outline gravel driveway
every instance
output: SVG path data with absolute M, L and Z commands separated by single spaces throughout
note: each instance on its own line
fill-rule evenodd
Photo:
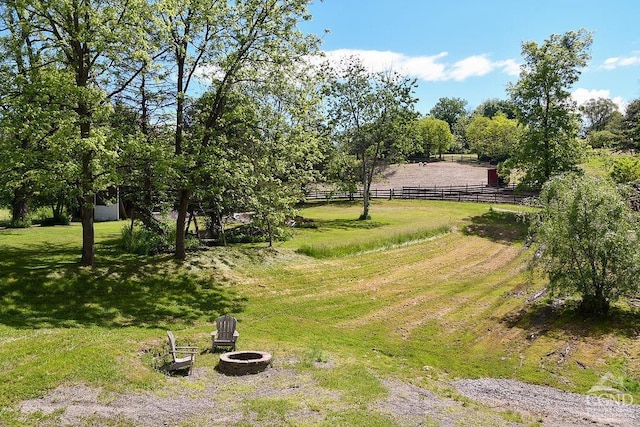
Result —
M 292 368 L 270 368 L 259 374 L 236 377 L 222 375 L 209 368 L 197 368 L 190 378 L 168 378 L 166 389 L 146 393 L 116 394 L 81 385 L 61 386 L 42 398 L 23 401 L 20 406 L 21 412 L 51 414 L 57 411 L 60 415 L 50 423 L 40 421 L 39 426 L 82 425 L 100 426 L 105 425 L 166 426 L 189 425 L 197 426 L 248 425 L 256 426 L 279 425 L 326 425 L 331 414 L 322 412 L 330 407 L 333 412 L 362 410 L 362 406 L 348 403 L 339 392 L 321 387 L 309 373 L 301 373 Z M 439 393 L 394 379 L 381 379 L 381 383 L 388 390 L 385 398 L 369 404 L 364 410 L 385 417 L 401 426 L 514 426 L 538 424 L 546 426 L 640 426 L 640 407 L 562 391 L 553 388 L 526 384 L 518 381 L 501 379 L 469 379 L 437 384 L 437 388 L 455 390 L 455 393 Z M 253 411 L 248 403 L 257 399 L 277 402 L 282 399 L 294 401 L 299 407 L 282 415 L 260 416 Z

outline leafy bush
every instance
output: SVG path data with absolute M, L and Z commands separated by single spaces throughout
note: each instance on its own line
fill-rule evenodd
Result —
M 128 252 L 141 255 L 146 255 L 155 254 L 168 251 L 169 247 L 167 237 L 156 233 L 148 229 L 141 225 L 135 225 L 133 229 L 129 226 L 123 226 L 121 234 L 123 248 Z
M 8 225 L 8 228 L 27 228 L 31 227 L 32 223 L 31 219 L 28 218 L 24 220 L 20 220 L 10 221 Z
M 160 253 L 168 253 L 175 250 L 175 244 L 176 230 L 173 224 L 169 225 L 165 224 L 165 234 L 160 234 L 147 228 L 142 224 L 136 223 L 132 230 L 129 225 L 123 226 L 121 233 L 121 239 L 123 248 L 128 252 L 141 255 L 154 255 Z M 200 247 L 200 243 L 198 239 L 193 236 L 188 236 L 185 243 L 187 250 L 193 250 Z
M 60 215 L 62 216 L 57 216 L 45 218 L 41 220 L 40 224 L 43 226 L 67 225 L 69 225 L 71 221 L 70 217 L 66 215 Z
M 253 224 L 246 224 L 235 227 L 228 230 L 227 231 L 225 236 L 228 243 L 261 243 L 270 241 L 268 231 L 252 223 Z M 285 240 L 291 236 L 291 231 L 286 227 L 273 227 L 272 231 L 275 239 L 281 241 Z
M 638 292 L 640 284 L 638 280 L 640 272 L 640 248 L 638 220 L 616 188 L 610 181 L 588 176 L 569 174 L 553 178 L 544 185 L 540 198 L 542 208 L 534 222 L 535 239 L 539 247 L 536 260 L 548 275 L 551 292 L 570 296 L 576 293 L 582 297 L 581 308 L 586 315 L 602 316 L 607 314 L 611 303 L 621 297 Z
M 609 174 L 614 181 L 618 183 L 625 183 L 640 182 L 640 158 L 621 157 L 616 159 Z

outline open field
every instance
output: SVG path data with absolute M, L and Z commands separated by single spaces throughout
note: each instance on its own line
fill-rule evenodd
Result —
M 595 322 L 577 318 L 567 306 L 546 298 L 542 279 L 526 271 L 525 225 L 510 212 L 517 207 L 441 202 L 376 201 L 372 207 L 373 221 L 359 222 L 360 204 L 320 204 L 306 207 L 301 214 L 313 221 L 313 228 L 298 229 L 294 238 L 271 249 L 255 245 L 221 248 L 191 254 L 182 266 L 166 255 L 147 258 L 120 253 L 117 245 L 122 223 L 97 223 L 97 266 L 95 271 L 77 267 L 81 237 L 79 226 L 0 230 L 0 342 L 0 425 L 179 425 L 490 425 L 577 425 L 588 422 L 623 426 L 640 419 L 639 412 L 581 411 L 582 398 L 549 389 L 532 389 L 527 392 L 554 394 L 556 406 L 530 407 L 502 401 L 497 391 L 480 396 L 462 379 L 507 378 L 584 394 L 607 377 L 617 379 L 625 396 L 640 402 L 639 317 L 636 308 L 620 306 L 610 320 Z M 266 350 L 274 356 L 274 368 L 250 377 L 227 377 L 214 371 L 219 354 L 208 351 L 214 317 L 227 312 L 239 318 L 239 350 Z M 197 344 L 201 350 L 192 377 L 168 377 L 153 368 L 166 348 L 165 329 L 173 330 L 180 344 Z M 303 246 L 321 247 L 337 255 L 316 259 L 296 252 Z M 391 237 L 438 229 L 436 234 L 395 245 Z M 367 248 L 359 253 L 340 250 L 355 243 Z M 575 400 L 575 411 L 564 410 Z M 497 383 L 507 390 L 510 383 Z

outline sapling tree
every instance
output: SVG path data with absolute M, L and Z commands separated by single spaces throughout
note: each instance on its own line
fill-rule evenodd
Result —
M 369 219 L 370 200 L 369 196 L 372 180 L 385 163 L 403 158 L 411 149 L 412 141 L 407 134 L 415 119 L 414 105 L 417 100 L 413 95 L 416 82 L 391 71 L 378 73 L 369 72 L 358 58 L 351 56 L 335 67 L 325 63 L 324 71 L 328 82 L 325 88 L 327 112 L 330 127 L 336 140 L 345 152 L 355 156 L 360 163 L 362 186 L 364 195 L 362 219 Z

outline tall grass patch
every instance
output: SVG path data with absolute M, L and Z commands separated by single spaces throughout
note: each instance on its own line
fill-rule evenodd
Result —
M 398 233 L 387 236 L 380 236 L 373 239 L 350 243 L 332 242 L 323 244 L 309 245 L 303 245 L 297 251 L 302 254 L 316 258 L 328 258 L 346 256 L 372 251 L 389 249 L 403 245 L 417 242 L 437 236 L 446 234 L 451 231 L 451 227 L 447 226 L 443 226 L 435 229 L 430 229 L 411 231 L 404 233 Z

